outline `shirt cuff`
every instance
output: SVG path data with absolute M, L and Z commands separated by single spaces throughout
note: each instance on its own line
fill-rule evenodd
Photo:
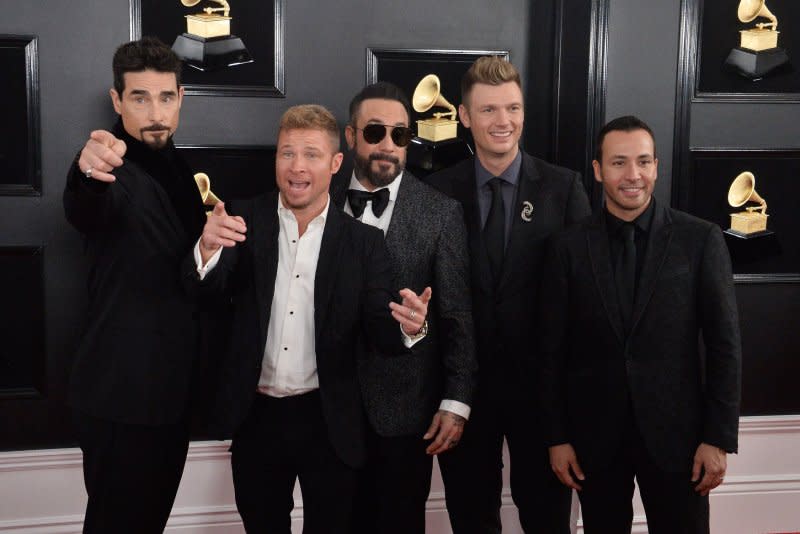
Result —
M 425 338 L 425 335 L 421 335 L 413 337 L 410 336 L 403 331 L 402 326 L 400 326 L 400 329 L 403 343 L 406 348 L 410 348 L 420 341 Z
M 471 412 L 471 407 L 468 405 L 459 401 L 447 399 L 443 399 L 440 404 L 439 409 L 453 413 L 462 417 L 468 420 Z
M 197 272 L 200 280 L 203 280 L 207 273 L 216 266 L 220 258 L 223 247 L 220 247 L 209 260 L 205 265 L 202 265 L 202 257 L 199 250 L 200 240 L 199 238 L 194 247 L 194 257 L 197 268 Z

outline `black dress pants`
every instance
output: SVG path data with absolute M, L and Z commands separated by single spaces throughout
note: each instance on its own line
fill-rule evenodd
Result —
M 74 412 L 74 421 L 83 455 L 83 471 L 88 500 L 83 529 L 84 534 L 155 534 L 163 532 L 171 511 L 183 471 L 189 442 L 188 425 L 184 422 L 172 425 L 151 426 L 123 424 Z
M 621 447 L 609 465 L 600 470 L 585 470 L 586 480 L 581 483 L 583 489 L 578 494 L 581 502 L 584 531 L 588 534 L 631 534 L 633 516 L 632 501 L 634 490 L 634 477 L 638 483 L 647 518 L 649 534 L 709 534 L 709 500 L 694 491 L 694 485 L 691 481 L 691 460 L 687 461 L 686 469 L 681 472 L 669 472 L 662 469 L 654 462 L 646 449 L 638 430 L 631 425 Z
M 370 430 L 368 438 L 368 458 L 366 466 L 359 475 L 357 501 L 356 534 L 425 534 L 425 507 L 430 492 L 432 465 L 432 456 L 426 454 L 425 449 L 431 442 L 422 439 L 422 435 L 391 437 L 382 437 Z
M 518 509 L 521 526 L 527 534 L 570 534 L 571 490 L 561 485 L 550 468 L 548 452 L 538 431 L 533 400 L 527 400 L 484 388 L 475 398 L 472 412 L 459 445 L 452 450 L 438 456 L 445 487 L 447 508 L 454 534 L 493 534 L 501 532 L 500 512 L 502 484 L 502 449 L 504 436 L 508 443 L 510 459 L 510 486 L 513 500 Z
M 319 390 L 305 394 L 280 399 L 258 394 L 246 419 L 234 436 L 232 447 L 232 469 L 236 503 L 247 533 L 268 534 L 291 534 L 291 512 L 294 506 L 293 493 L 295 481 L 299 480 L 303 501 L 303 534 L 350 534 L 356 483 L 356 471 L 341 461 L 331 445 L 322 412 Z

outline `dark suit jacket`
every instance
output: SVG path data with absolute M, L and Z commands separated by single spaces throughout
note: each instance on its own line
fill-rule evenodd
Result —
M 536 304 L 541 277 L 541 267 L 546 239 L 554 232 L 590 214 L 589 203 L 578 173 L 553 165 L 524 153 L 513 213 L 513 224 L 505 254 L 501 277 L 497 289 L 492 285 L 491 274 L 482 233 L 473 158 L 427 177 L 426 181 L 449 196 L 459 201 L 463 207 L 469 243 L 473 316 L 476 332 L 479 373 L 479 393 L 532 396 L 535 373 L 535 343 L 539 330 L 539 318 Z M 527 221 L 521 217 L 527 202 L 533 207 Z
M 432 298 L 428 313 L 429 334 L 412 347 L 409 355 L 403 358 L 387 358 L 373 353 L 359 361 L 359 372 L 369 421 L 378 434 L 385 436 L 421 435 L 428 427 L 443 397 L 470 405 L 475 382 L 476 362 L 470 302 L 466 232 L 459 204 L 421 182 L 406 170 L 401 181 L 386 238 L 398 289 L 407 287 L 419 294 L 428 286 L 432 287 Z M 331 187 L 336 205 L 344 206 L 350 176 L 339 176 Z
M 381 232 L 349 217 L 332 205 L 326 220 L 315 278 L 314 295 L 315 349 L 322 409 L 330 440 L 339 457 L 350 466 L 359 467 L 365 460 L 364 415 L 356 365 L 358 354 L 380 347 L 384 353 L 401 354 L 403 350 L 399 327 L 390 314 L 389 303 L 395 295 L 390 261 Z M 201 294 L 228 293 L 233 301 L 234 313 L 230 346 L 220 371 L 220 386 L 212 423 L 216 434 L 222 438 L 233 436 L 247 415 L 256 394 L 265 347 L 278 264 L 278 241 L 279 229 L 277 193 L 271 192 L 250 201 L 227 203 L 229 213 L 243 216 L 247 226 L 247 240 L 234 247 L 225 249 L 216 267 L 200 283 L 193 257 L 186 258 L 184 273 L 188 286 Z
M 167 424 L 176 422 L 186 412 L 197 349 L 196 336 L 197 331 L 194 301 L 183 291 L 180 279 L 181 262 L 197 237 L 188 235 L 177 215 L 165 190 L 137 164 L 126 158 L 123 166 L 115 170 L 116 181 L 106 187 L 99 183 L 90 188 L 75 164 L 68 178 L 63 199 L 66 216 L 72 225 L 86 235 L 87 254 L 90 260 L 88 326 L 77 351 L 70 384 L 70 404 L 85 414 L 131 424 Z M 186 194 L 191 195 L 189 201 L 196 200 L 199 217 L 203 217 L 201 200 L 192 183 Z
M 542 289 L 542 319 L 548 335 L 542 338 L 542 402 L 549 445 L 571 442 L 586 473 L 603 467 L 618 447 L 632 416 L 654 460 L 665 470 L 688 472 L 697 445 L 702 441 L 730 451 L 736 451 L 740 392 L 740 340 L 730 258 L 718 226 L 656 203 L 633 309 L 631 331 L 625 337 L 617 299 L 603 211 L 555 237 L 545 270 L 548 282 Z M 705 352 L 704 358 L 698 348 L 701 333 Z

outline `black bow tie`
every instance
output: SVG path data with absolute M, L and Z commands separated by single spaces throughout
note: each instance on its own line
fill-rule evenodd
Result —
M 347 195 L 353 215 L 356 219 L 360 218 L 363 213 L 368 201 L 372 201 L 372 210 L 376 218 L 380 217 L 388 205 L 390 193 L 387 187 L 373 192 L 351 189 L 348 190 Z

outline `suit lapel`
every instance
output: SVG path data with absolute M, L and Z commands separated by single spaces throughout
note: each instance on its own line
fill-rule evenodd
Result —
M 336 206 L 330 206 L 323 233 L 315 277 L 314 291 L 315 321 L 315 336 L 318 342 L 320 333 L 324 330 L 323 326 L 327 319 L 330 299 L 333 293 L 334 284 L 338 271 L 339 256 L 341 249 L 341 242 L 344 226 L 343 213 Z
M 490 294 L 494 292 L 492 277 L 482 233 L 481 220 L 477 197 L 477 191 L 475 181 L 474 160 L 470 159 L 464 165 L 468 167 L 465 171 L 456 177 L 453 189 L 455 199 L 461 203 L 463 209 L 468 232 L 469 250 L 473 272 L 473 277 L 477 276 L 483 291 Z
M 256 295 L 259 308 L 259 322 L 261 347 L 265 346 L 276 277 L 279 258 L 279 225 L 277 209 L 277 196 L 273 194 L 261 198 L 253 204 L 252 221 L 253 228 L 251 234 L 255 240 L 253 244 L 253 264 Z
M 653 293 L 658 275 L 665 261 L 673 233 L 671 221 L 665 208 L 657 204 L 654 207 L 653 219 L 646 249 L 645 256 L 633 306 L 631 322 L 631 332 L 635 328 L 643 313 Z
M 388 248 L 395 258 L 402 257 L 398 253 L 405 243 L 403 241 L 404 228 L 409 228 L 414 223 L 410 208 L 412 203 L 414 185 L 409 177 L 409 173 L 405 172 L 400 184 L 392 213 L 391 219 L 385 237 L 386 243 Z
M 610 249 L 607 232 L 604 222 L 604 210 L 599 210 L 593 218 L 586 235 L 590 261 L 596 284 L 601 300 L 614 331 L 620 340 L 624 341 L 625 337 L 610 255 Z

